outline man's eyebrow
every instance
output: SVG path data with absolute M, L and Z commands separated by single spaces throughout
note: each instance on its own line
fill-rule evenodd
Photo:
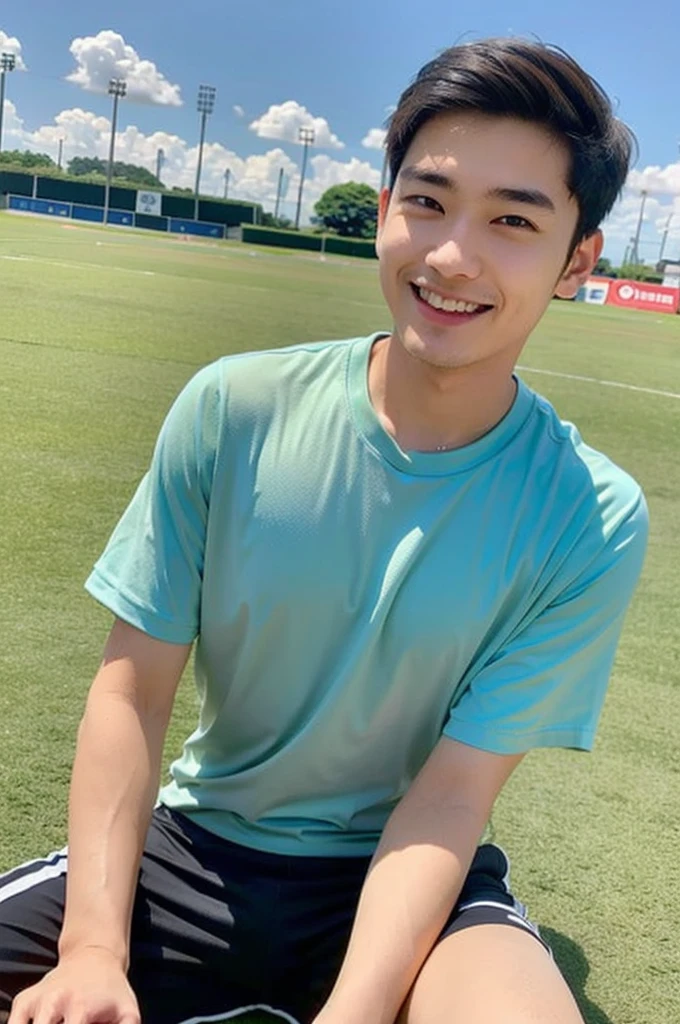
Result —
M 554 203 L 547 194 L 538 189 L 505 187 L 497 187 L 487 192 L 487 197 L 536 207 L 554 213 L 556 212 Z M 445 174 L 439 172 L 421 169 L 413 166 L 408 166 L 399 171 L 399 177 L 403 180 L 424 184 L 428 184 L 452 192 L 458 191 L 458 187 L 455 181 Z
M 399 171 L 399 179 L 426 184 L 427 184 L 453 191 L 457 189 L 456 184 L 446 175 L 438 172 L 419 169 L 413 166 L 407 166 Z
M 537 189 L 521 189 L 506 187 L 500 187 L 491 190 L 486 194 L 491 198 L 496 198 L 516 203 L 529 205 L 543 209 L 555 213 L 555 205 L 548 195 Z

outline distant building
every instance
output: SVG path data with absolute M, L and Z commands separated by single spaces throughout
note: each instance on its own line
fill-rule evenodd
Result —
M 665 260 L 658 263 L 658 271 L 663 274 L 663 286 L 668 287 L 675 288 L 680 290 L 680 261 L 669 261 Z

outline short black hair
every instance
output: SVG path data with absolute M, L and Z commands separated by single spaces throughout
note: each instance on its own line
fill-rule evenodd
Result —
M 604 90 L 572 57 L 556 46 L 515 38 L 493 38 L 450 47 L 426 64 L 402 95 L 390 120 L 385 143 L 392 187 L 416 133 L 436 115 L 453 112 L 474 112 L 491 116 L 513 117 L 542 126 L 567 147 L 572 161 L 566 185 L 580 208 L 573 244 L 593 234 L 611 210 L 625 182 L 636 144 L 632 131 L 614 115 L 612 104 Z

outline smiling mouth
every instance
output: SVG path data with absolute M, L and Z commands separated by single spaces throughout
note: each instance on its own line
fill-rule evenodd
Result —
M 442 313 L 471 315 L 485 312 L 493 308 L 491 305 L 471 302 L 461 299 L 445 299 L 437 293 L 429 290 L 424 287 L 411 283 L 410 286 L 416 298 L 432 309 Z

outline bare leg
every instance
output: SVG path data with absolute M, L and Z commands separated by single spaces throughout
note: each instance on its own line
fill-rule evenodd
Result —
M 531 935 L 518 928 L 497 924 L 487 924 L 467 928 L 450 935 L 437 945 L 423 967 L 399 1017 L 399 1024 L 585 1024 L 563 976 L 543 946 Z

